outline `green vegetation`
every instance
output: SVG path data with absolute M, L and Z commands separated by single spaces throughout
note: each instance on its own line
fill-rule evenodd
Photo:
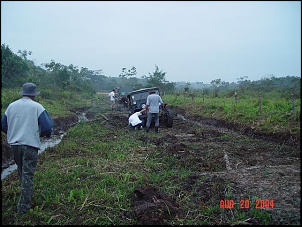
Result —
M 140 223 L 136 218 L 123 218 L 125 212 L 129 212 L 133 209 L 131 200 L 134 189 L 143 184 L 151 184 L 160 188 L 170 197 L 176 200 L 182 207 L 184 214 L 168 223 L 178 225 L 208 225 L 221 222 L 231 224 L 246 224 L 244 220 L 255 219 L 260 224 L 266 225 L 270 224 L 270 216 L 267 211 L 256 209 L 253 203 L 249 209 L 240 209 L 237 203 L 233 209 L 221 209 L 218 202 L 224 195 L 227 200 L 233 198 L 232 185 L 224 182 L 214 181 L 210 184 L 209 193 L 213 190 L 224 188 L 224 194 L 210 194 L 212 198 L 207 206 L 201 202 L 198 208 L 195 201 L 201 196 L 198 188 L 191 192 L 183 190 L 183 183 L 199 171 L 198 166 L 191 166 L 189 160 L 193 160 L 197 157 L 189 157 L 188 161 L 184 162 L 176 156 L 164 155 L 165 151 L 164 147 L 158 147 L 151 141 L 145 142 L 137 139 L 141 132 L 124 129 L 109 128 L 103 125 L 101 121 L 82 122 L 69 129 L 67 134 L 63 138 L 62 142 L 54 148 L 49 148 L 39 156 L 38 166 L 35 174 L 34 205 L 30 212 L 22 216 L 18 216 L 15 211 L 20 188 L 16 172 L 11 174 L 8 178 L 2 181 L 2 223 L 16 225 L 113 225 L 135 225 Z M 73 96 L 74 100 L 69 105 L 81 103 L 88 104 L 90 100 L 86 97 Z M 220 146 L 213 143 L 209 148 L 214 156 L 220 152 Z M 107 96 L 103 95 L 97 100 L 97 106 L 106 103 Z M 221 171 L 219 165 L 213 166 L 209 163 L 209 168 L 213 171 Z M 210 158 L 207 149 L 202 149 L 205 153 L 200 155 L 206 159 Z M 159 139 L 162 135 L 150 134 L 150 138 Z M 61 102 L 52 101 L 56 103 L 60 103 L 58 108 L 64 108 Z M 201 177 L 197 181 L 201 183 L 206 179 Z M 51 115 L 55 109 L 49 108 Z M 45 104 L 49 104 L 49 100 L 45 100 Z M 129 137 L 129 132 L 135 134 Z M 248 139 L 245 143 L 252 143 Z M 233 138 L 224 138 L 228 141 Z M 168 100 L 169 96 L 163 98 Z M 221 220 L 216 219 L 221 216 Z
M 91 100 L 97 99 L 99 97 L 95 93 L 89 92 L 76 93 L 76 92 L 65 90 L 67 91 L 59 91 L 55 92 L 49 88 L 43 89 L 45 88 L 38 88 L 41 92 L 37 97 L 36 95 L 35 101 L 41 103 L 50 114 L 54 118 L 68 116 L 72 108 L 79 108 L 91 106 Z M 13 89 L 5 88 L 1 89 L 1 114 L 3 114 L 6 109 L 11 102 L 22 97 L 19 93 L 21 91 L 21 87 L 19 88 L 11 88 Z
M 164 98 L 165 102 L 172 106 L 182 107 L 185 110 L 189 112 L 196 117 L 203 118 L 212 118 L 224 120 L 228 122 L 241 124 L 257 132 L 272 133 L 280 133 L 292 135 L 295 137 L 300 138 L 300 126 L 301 104 L 301 99 L 297 98 L 293 101 L 288 97 L 282 97 L 274 92 L 263 93 L 261 101 L 257 92 L 251 92 L 241 95 L 240 93 L 237 95 L 238 99 L 237 103 L 234 97 L 213 97 L 210 95 L 205 96 L 200 92 L 196 91 L 193 96 L 189 93 L 184 93 L 176 95 L 165 95 Z
M 37 170 L 34 177 L 34 196 L 33 207 L 28 214 L 17 216 L 16 207 L 20 189 L 16 171 L 2 181 L 2 224 L 7 225 L 135 225 L 140 223 L 135 217 L 124 214 L 133 210 L 132 198 L 134 189 L 141 185 L 150 184 L 159 188 L 167 195 L 181 205 L 181 211 L 177 217 L 165 220 L 168 225 L 250 224 L 248 220 L 257 220 L 256 224 L 268 225 L 273 221 L 269 210 L 255 208 L 255 201 L 258 195 L 244 192 L 244 196 L 252 201 L 249 209 L 240 209 L 237 199 L 233 209 L 223 209 L 218 205 L 221 199 L 236 199 L 232 182 L 210 176 L 211 172 L 225 171 L 224 166 L 222 146 L 229 151 L 239 150 L 241 156 L 245 151 L 253 153 L 259 150 L 264 153 L 271 151 L 279 157 L 287 157 L 291 162 L 297 156 L 296 148 L 257 141 L 249 138 L 217 133 L 209 136 L 203 126 L 193 130 L 196 135 L 206 135 L 199 141 L 188 141 L 181 143 L 182 147 L 173 149 L 175 145 L 165 141 L 174 135 L 150 134 L 146 135 L 138 131 L 131 131 L 126 127 L 117 127 L 113 124 L 107 126 L 102 119 L 94 121 L 78 123 L 67 131 L 60 144 L 53 148 L 49 148 L 39 156 Z M 274 77 L 253 83 L 242 78 L 236 88 L 219 80 L 213 80 L 213 89 L 194 90 L 187 84 L 185 91 L 174 91 L 171 84 L 165 82 L 165 74 L 157 66 L 155 72 L 144 78 L 149 85 L 159 86 L 165 93 L 163 100 L 169 105 L 182 109 L 195 118 L 214 118 L 245 125 L 256 131 L 268 133 L 284 133 L 300 139 L 300 111 L 301 107 L 300 90 L 300 79 L 290 77 L 278 79 Z M 117 85 L 116 80 L 104 76 L 98 71 L 91 71 L 85 68 L 79 70 L 72 65 L 67 67 L 53 61 L 45 65 L 45 69 L 36 67 L 25 58 L 30 52 L 20 52 L 20 57 L 12 53 L 7 46 L 2 45 L 2 68 L 1 113 L 3 114 L 8 104 L 20 97 L 19 93 L 24 82 L 35 82 L 42 93 L 35 98 L 44 106 L 53 118 L 70 116 L 70 110 L 75 108 L 90 107 L 96 116 L 102 113 L 99 107 L 109 102 L 106 95 L 96 95 L 95 91 L 110 90 Z M 120 80 L 143 86 L 138 80 L 134 80 L 135 68 L 131 68 L 128 74 L 124 68 Z M 186 157 L 181 155 L 187 146 L 189 151 Z M 193 182 L 190 189 L 186 189 L 188 182 Z M 233 97 L 236 90 L 238 94 L 238 101 Z M 294 112 L 291 97 L 294 93 Z M 296 219 L 289 224 L 297 224 Z M 201 174 L 208 172 L 210 177 Z M 193 129 L 190 125 L 188 132 Z M 260 109 L 260 95 L 262 96 Z M 234 152 L 234 159 L 238 158 Z M 266 175 L 271 173 L 266 171 Z
M 203 82 L 188 83 L 182 82 L 169 82 L 166 78 L 166 73 L 155 64 L 155 71 L 147 75 L 137 75 L 136 68 L 133 66 L 128 70 L 124 67 L 119 75 L 112 77 L 103 76 L 102 69 L 93 70 L 83 67 L 79 68 L 71 64 L 67 66 L 53 60 L 49 63 L 44 63 L 37 67 L 33 62 L 26 57 L 33 54 L 31 51 L 24 50 L 20 50 L 15 55 L 6 44 L 1 44 L 1 56 L 2 62 L 1 69 L 2 79 L 1 77 L 2 88 L 12 88 L 19 87 L 26 82 L 33 82 L 40 88 L 46 89 L 49 88 L 53 91 L 62 90 L 69 90 L 75 92 L 89 92 L 92 90 L 95 92 L 109 92 L 115 88 L 121 88 L 121 90 L 131 88 L 138 89 L 146 87 L 157 87 L 166 94 L 172 94 L 181 92 L 190 93 L 192 99 L 196 91 L 206 95 L 210 95 L 213 97 L 231 97 L 235 92 L 239 92 L 242 98 L 246 93 L 249 97 L 249 92 L 258 92 L 264 95 L 268 92 L 275 92 L 283 98 L 288 98 L 293 94 L 295 98 L 300 98 L 301 80 L 300 76 L 289 76 L 277 78 L 272 74 L 266 75 L 259 81 L 250 81 L 247 76 L 237 78 L 238 82 L 227 82 L 220 79 L 213 79 L 210 84 L 203 84 Z

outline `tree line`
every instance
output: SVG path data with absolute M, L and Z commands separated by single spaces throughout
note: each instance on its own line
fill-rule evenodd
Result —
M 144 75 L 139 78 L 136 77 L 136 69 L 133 65 L 130 69 L 124 68 L 121 69 L 121 73 L 115 77 L 110 77 L 106 76 L 102 73 L 102 69 L 96 70 L 90 70 L 85 67 L 79 68 L 71 64 L 67 66 L 52 60 L 48 63 L 41 64 L 41 66 L 35 65 L 33 61 L 29 60 L 28 57 L 33 52 L 25 50 L 19 50 L 16 54 L 12 52 L 8 45 L 2 43 L 1 48 L 1 56 L 2 60 L 1 69 L 2 78 L 1 76 L 2 88 L 12 88 L 19 87 L 26 82 L 32 82 L 43 88 L 44 87 L 51 88 L 55 90 L 61 90 L 59 89 L 81 92 L 82 91 L 94 92 L 99 91 L 104 92 L 108 92 L 115 88 L 132 87 L 132 89 L 138 89 L 146 87 L 158 87 L 163 91 L 167 93 L 173 93 L 180 89 L 186 92 L 194 90 L 192 83 L 186 83 L 186 85 L 181 87 L 176 87 L 177 83 L 167 81 L 165 72 L 156 65 L 154 72 Z M 213 79 L 209 86 L 204 85 L 202 89 L 204 93 L 211 93 L 216 96 L 223 92 L 241 91 L 243 93 L 247 91 L 251 91 L 266 92 L 275 91 L 283 93 L 287 95 L 290 94 L 300 97 L 301 77 L 289 76 L 276 78 L 272 73 L 257 81 L 250 81 L 247 76 L 243 76 L 237 79 L 237 83 L 231 83 L 223 81 L 220 79 Z

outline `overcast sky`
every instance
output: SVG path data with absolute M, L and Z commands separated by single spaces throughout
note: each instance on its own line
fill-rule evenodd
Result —
M 226 82 L 237 82 L 239 78 L 245 76 L 252 81 L 258 80 L 272 74 L 277 77 L 292 76 L 301 76 L 301 1 L 244 1 L 240 2 L 224 1 L 99 1 L 1 1 L 1 44 L 7 44 L 13 52 L 17 54 L 18 50 L 25 50 L 32 51 L 30 58 L 37 65 L 53 61 L 67 66 L 71 64 L 79 68 L 83 67 L 93 70 L 101 70 L 105 76 L 116 77 L 121 73 L 123 67 L 130 69 L 133 65 L 137 70 L 136 77 L 147 76 L 155 71 L 155 65 L 166 74 L 166 79 L 170 82 L 202 82 L 206 84 L 216 79 L 220 79 Z

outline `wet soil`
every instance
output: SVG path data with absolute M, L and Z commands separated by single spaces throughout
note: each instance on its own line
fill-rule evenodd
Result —
M 161 189 L 159 184 L 157 188 L 147 182 L 134 190 L 132 199 L 133 211 L 124 213 L 124 218 L 136 218 L 143 225 L 174 225 L 170 220 L 186 218 L 201 223 L 206 220 L 213 224 L 221 225 L 228 224 L 225 220 L 232 219 L 234 212 L 230 209 L 219 209 L 207 217 L 194 214 L 195 211 L 219 205 L 220 201 L 226 199 L 235 201 L 235 206 L 239 207 L 242 200 L 248 200 L 251 204 L 250 209 L 242 209 L 248 213 L 253 205 L 256 210 L 257 202 L 262 200 L 274 201 L 274 207 L 259 208 L 259 210 L 266 212 L 270 215 L 269 223 L 273 225 L 300 225 L 301 185 L 300 140 L 289 135 L 268 135 L 264 133 L 255 133 L 247 127 L 234 124 L 215 119 L 198 118 L 179 108 L 173 108 L 174 118 L 173 128 L 166 128 L 161 123 L 160 128 L 160 137 L 149 136 L 143 129 L 137 138 L 147 144 L 153 144 L 157 150 L 164 151 L 160 154 L 163 159 L 170 157 L 174 158 L 167 168 L 176 169 L 188 169 L 195 173 L 188 177 L 171 179 L 173 184 L 181 186 L 175 189 L 174 196 L 169 198 Z M 121 111 L 113 111 L 107 110 L 104 114 L 107 120 L 104 124 L 113 129 L 128 130 L 127 125 L 128 113 Z M 76 113 L 83 111 L 87 111 L 87 107 L 83 109 L 75 111 L 71 116 L 64 119 L 54 119 L 58 127 L 57 132 L 64 130 L 77 122 Z M 247 215 L 243 222 L 233 224 L 247 224 L 258 225 L 263 224 L 261 218 Z M 2 138 L 2 157 L 9 149 Z M 185 197 L 190 201 L 190 205 L 177 202 Z M 88 111 L 87 117 L 92 120 L 95 114 Z M 161 169 L 153 169 L 154 173 Z M 151 129 L 149 134 L 155 133 Z
M 171 163 L 170 169 L 189 169 L 195 173 L 185 179 L 174 178 L 173 183 L 181 185 L 175 192 L 174 198 L 170 198 L 160 191 L 160 187 L 154 188 L 147 183 L 134 191 L 133 196 L 133 210 L 132 217 L 135 216 L 144 225 L 174 225 L 168 221 L 177 218 L 186 217 L 191 220 L 200 218 L 200 224 L 206 217 L 198 217 L 184 209 L 184 204 L 177 204 L 175 197 L 188 196 L 191 201 L 191 211 L 205 209 L 211 206 L 217 206 L 221 200 L 234 200 L 238 210 L 249 212 L 252 207 L 259 212 L 265 212 L 269 215 L 268 222 L 274 225 L 300 224 L 301 187 L 300 140 L 290 135 L 284 134 L 270 134 L 252 131 L 250 127 L 244 125 L 229 123 L 222 120 L 197 117 L 180 109 L 173 108 L 174 122 L 173 128 L 166 128 L 161 123 L 160 128 L 160 137 L 150 136 L 143 130 L 138 139 L 148 144 L 153 144 L 157 150 L 162 150 L 161 158 L 176 157 L 175 161 Z M 234 211 L 221 208 L 218 212 L 209 217 L 211 224 L 223 225 L 230 223 L 225 221 L 234 218 Z M 113 112 L 106 115 L 110 118 L 107 123 L 108 127 L 119 129 L 125 129 L 125 122 L 127 122 L 127 115 L 120 112 Z M 252 218 L 248 212 L 246 218 L 241 222 L 233 223 L 239 225 L 244 224 L 263 225 L 263 214 Z M 245 209 L 241 202 L 248 201 L 250 205 L 249 209 Z M 260 204 L 269 200 L 270 206 Z M 162 204 L 169 204 L 163 209 Z M 159 168 L 152 171 L 161 171 Z M 151 129 L 149 133 L 155 133 Z
M 69 116 L 64 117 L 60 118 L 55 118 L 53 119 L 54 123 L 54 129 L 53 134 L 55 135 L 59 135 L 67 131 L 70 127 L 78 122 L 78 114 L 83 112 L 88 108 L 81 108 L 83 109 L 72 110 Z M 13 155 L 13 154 L 10 147 L 7 143 L 6 136 L 3 132 L 1 132 L 1 136 L 2 156 L 2 171 L 10 165 L 14 164 Z

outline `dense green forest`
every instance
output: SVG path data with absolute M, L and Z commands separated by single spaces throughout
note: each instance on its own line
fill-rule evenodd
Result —
M 92 93 L 93 92 L 108 92 L 117 87 L 131 87 L 135 89 L 146 87 L 156 86 L 166 93 L 189 92 L 194 92 L 202 90 L 203 93 L 215 97 L 240 91 L 241 94 L 247 91 L 266 92 L 279 92 L 282 97 L 289 97 L 293 94 L 296 98 L 300 98 L 301 82 L 301 78 L 296 76 L 288 76 L 276 78 L 273 74 L 267 76 L 257 81 L 250 81 L 246 75 L 236 79 L 238 83 L 222 81 L 220 78 L 211 80 L 211 84 L 203 84 L 203 82 L 190 83 L 170 82 L 166 80 L 166 73 L 155 65 L 155 70 L 147 76 L 136 77 L 136 69 L 134 66 L 130 69 L 122 68 L 120 75 L 113 77 L 108 77 L 102 74 L 102 69 L 96 70 L 91 70 L 84 67 L 78 68 L 78 66 L 71 65 L 67 66 L 52 60 L 48 63 L 44 63 L 39 66 L 35 65 L 33 61 L 29 60 L 27 56 L 32 55 L 32 51 L 23 50 L 19 50 L 18 53 L 13 53 L 7 44 L 2 44 L 1 49 L 2 63 L 1 68 L 2 78 L 2 88 L 20 88 L 24 82 L 34 82 L 38 87 L 51 89 L 54 91 L 60 90 Z

